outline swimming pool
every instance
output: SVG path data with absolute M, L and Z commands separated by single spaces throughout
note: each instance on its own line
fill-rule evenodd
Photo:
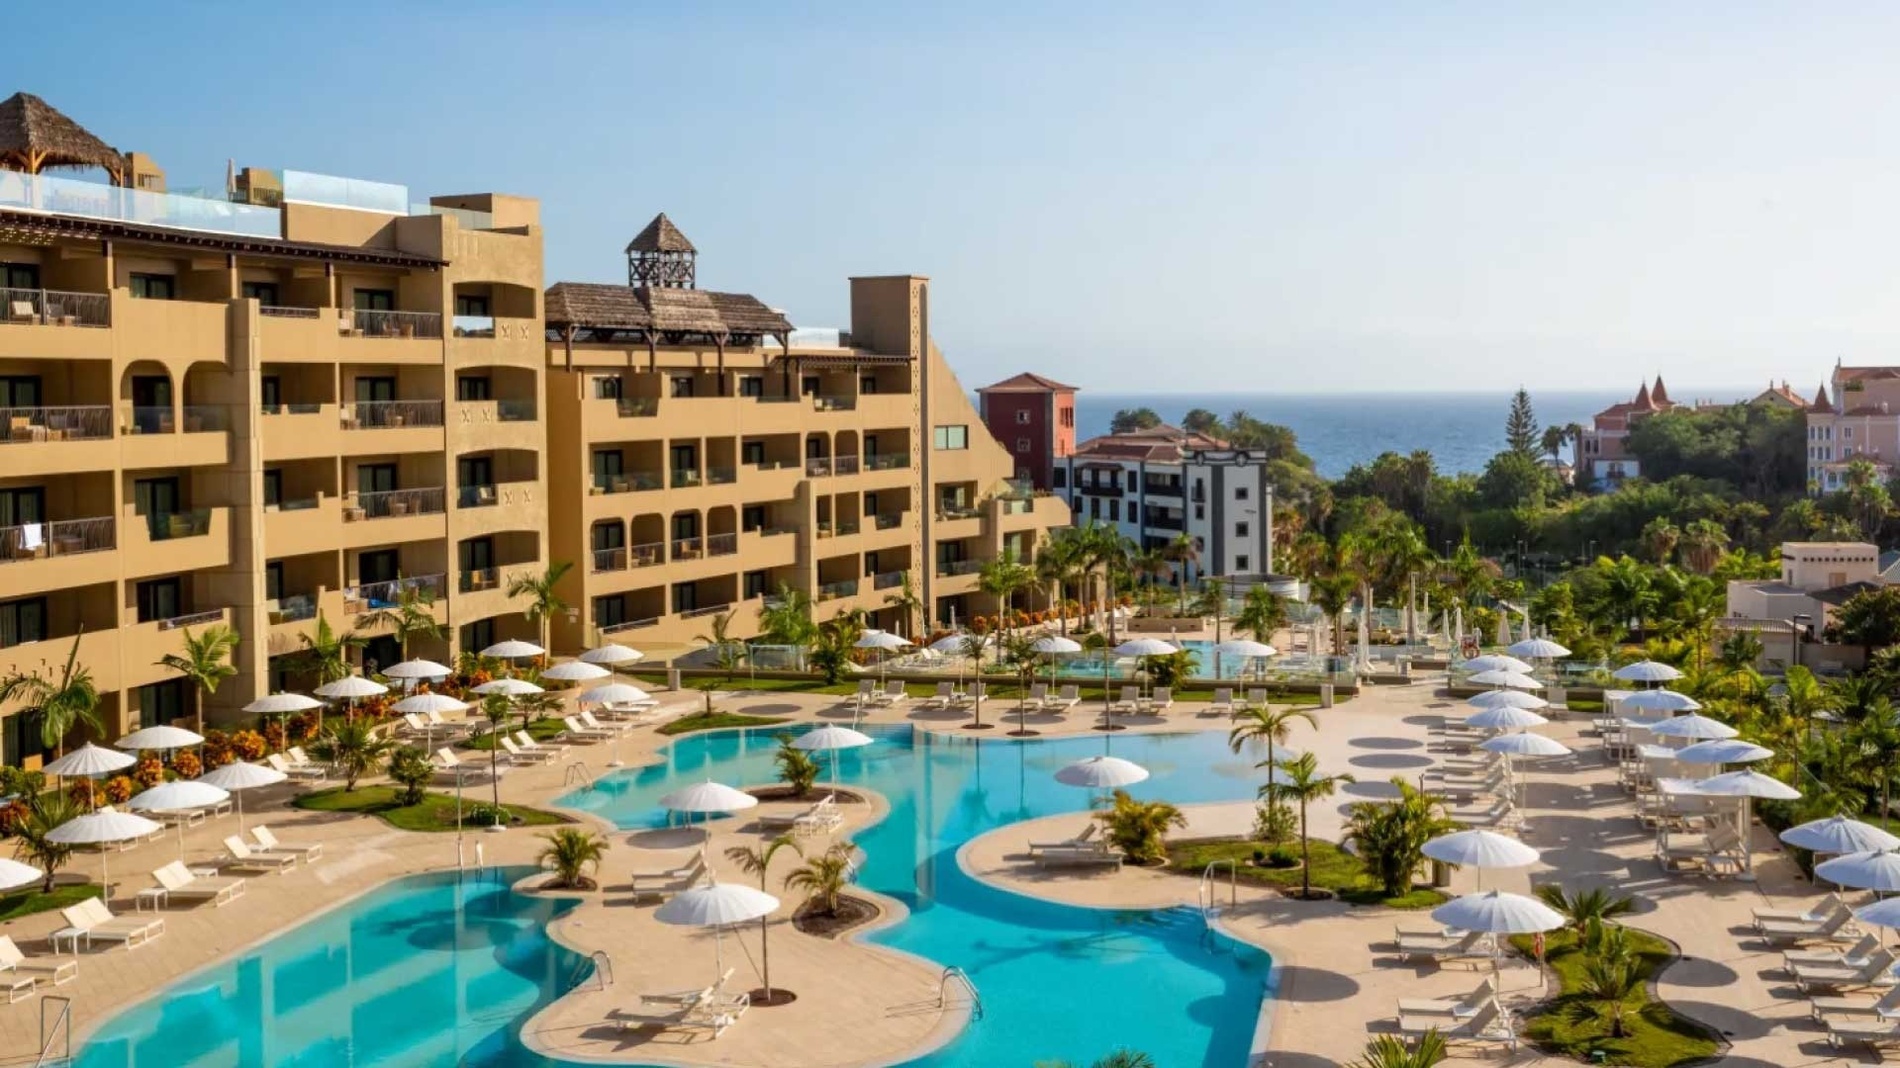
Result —
M 1054 783 L 1055 769 L 1112 745 L 1113 754 L 1148 766 L 1153 775 L 1131 793 L 1181 802 L 1229 800 L 1254 796 L 1256 755 L 1232 755 L 1219 733 L 1101 735 L 1012 743 L 917 732 L 907 725 L 868 725 L 876 744 L 841 754 L 840 780 L 875 788 L 892 804 L 888 817 L 856 838 L 866 857 L 859 884 L 906 902 L 910 919 L 873 937 L 874 941 L 965 969 L 981 992 L 986 1014 L 943 1050 L 910 1063 L 910 1068 L 1026 1067 L 1038 1060 L 1068 1058 L 1085 1064 L 1121 1045 L 1147 1051 L 1160 1065 L 1235 1068 L 1245 1064 L 1271 962 L 1266 954 L 1208 931 L 1195 910 L 1099 910 L 1053 905 L 989 887 L 965 875 L 954 859 L 959 846 L 990 829 L 1020 820 L 1087 809 L 1087 792 Z M 710 777 L 729 784 L 772 782 L 776 729 L 690 735 L 671 744 L 660 765 L 624 772 L 561 800 L 630 829 L 664 825 L 657 799 L 680 784 Z M 1193 898 L 1193 882 L 1182 880 L 1184 901 Z
M 879 790 L 892 804 L 887 818 L 857 837 L 867 857 L 858 882 L 907 903 L 912 916 L 874 941 L 965 969 L 981 991 L 986 1015 L 950 1044 L 905 1068 L 1026 1068 L 1039 1059 L 1069 1058 L 1085 1064 L 1120 1045 L 1148 1051 L 1159 1065 L 1238 1068 L 1245 1062 L 1271 963 L 1265 953 L 1208 931 L 1195 910 L 1092 910 L 1050 904 L 987 887 L 964 874 L 954 859 L 959 846 L 995 826 L 1046 815 L 1084 812 L 1088 795 L 1052 781 L 1056 768 L 1109 747 L 1154 773 L 1132 793 L 1184 802 L 1251 798 L 1258 754 L 1229 754 L 1219 733 L 1098 735 L 1017 743 L 913 732 L 909 725 L 866 725 L 877 744 L 841 754 L 840 780 Z M 234 1065 L 354 1068 L 463 1064 L 481 1068 L 562 1068 L 519 1044 L 520 1024 L 591 973 L 587 960 L 550 940 L 545 927 L 575 902 L 513 894 L 508 887 L 530 869 L 508 868 L 401 878 L 236 957 L 205 968 L 105 1022 L 78 1052 L 77 1068 L 224 1068 Z M 771 782 L 778 729 L 694 734 L 670 743 L 659 766 L 627 770 L 560 801 L 629 829 L 664 825 L 656 799 L 679 784 L 711 777 L 730 784 Z
M 545 926 L 576 902 L 517 895 L 507 888 L 529 868 L 502 868 L 464 874 L 451 872 L 401 878 L 231 960 L 204 969 L 111 1019 L 90 1037 L 75 1059 L 78 1068 L 224 1068 L 259 1065 L 323 1068 L 354 1066 L 468 1065 L 483 1068 L 556 1068 L 518 1043 L 520 1022 L 591 972 L 587 960 L 551 941 Z
M 1208 639 L 1166 639 L 1189 654 L 1193 665 L 1188 675 L 1198 679 L 1212 678 L 1233 679 L 1258 677 L 1258 669 L 1265 665 L 1268 671 L 1278 674 L 1292 673 L 1317 678 L 1330 670 L 1325 658 L 1316 659 L 1304 656 L 1283 656 L 1267 660 L 1226 655 L 1219 657 L 1219 675 L 1215 674 L 1214 642 Z M 1099 682 L 1103 675 L 1103 653 L 1084 653 L 1054 657 L 1053 672 L 1057 678 Z M 1129 658 L 1109 654 L 1109 678 L 1125 681 L 1133 677 L 1133 661 Z

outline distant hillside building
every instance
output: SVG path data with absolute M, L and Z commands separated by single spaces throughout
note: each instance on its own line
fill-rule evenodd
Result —
M 1675 410 L 1714 412 L 1739 404 L 1755 407 L 1767 406 L 1789 410 L 1809 409 L 1809 402 L 1793 390 L 1785 380 L 1778 384 L 1771 381 L 1763 391 L 1745 400 L 1730 403 L 1702 400 L 1681 404 L 1672 399 L 1659 374 L 1653 384 L 1643 383 L 1632 401 L 1618 403 L 1596 414 L 1591 427 L 1585 429 L 1574 445 L 1574 477 L 1584 484 L 1612 489 L 1625 480 L 1642 476 L 1639 459 L 1627 450 L 1627 436 L 1640 420 L 1654 414 Z
M 1143 549 L 1163 548 L 1184 533 L 1193 539 L 1201 560 L 1187 571 L 1190 582 L 1208 575 L 1263 575 L 1271 571 L 1273 493 L 1267 474 L 1267 452 L 1234 448 L 1222 440 L 1166 424 L 1148 429 L 1093 438 L 1080 445 L 1054 472 L 1054 491 L 1068 500 L 1076 523 L 1095 522 L 1113 526 Z
M 1893 476 L 1895 456 L 1900 455 L 1900 367 L 1846 367 L 1838 363 L 1831 376 L 1832 394 L 1824 383 L 1807 409 L 1807 464 L 1809 491 L 1816 494 L 1841 489 L 1847 468 L 1856 458 L 1872 461 L 1881 482 Z
M 1030 481 L 1036 489 L 1050 491 L 1056 466 L 1075 452 L 1075 387 L 1038 375 L 1025 372 L 978 390 L 981 417 L 993 436 L 1004 446 L 1014 460 L 1016 479 Z

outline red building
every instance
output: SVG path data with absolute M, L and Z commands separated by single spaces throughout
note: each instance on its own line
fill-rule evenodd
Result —
M 1017 478 L 1030 480 L 1037 489 L 1052 490 L 1052 475 L 1056 460 L 1070 456 L 1075 450 L 1075 388 L 1032 373 L 1022 373 L 978 390 L 981 415 L 991 434 L 1014 457 Z

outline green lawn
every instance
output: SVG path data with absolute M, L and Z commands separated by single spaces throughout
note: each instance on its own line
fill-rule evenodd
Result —
M 1628 998 L 1623 1016 L 1627 1035 L 1620 1039 L 1609 1039 L 1610 1024 L 1576 993 L 1587 960 L 1573 932 L 1561 931 L 1547 937 L 1547 961 L 1561 982 L 1562 993 L 1523 1018 L 1525 1037 L 1546 1049 L 1589 1063 L 1594 1051 L 1602 1050 L 1607 1059 L 1602 1063 L 1650 1068 L 1666 1068 L 1715 1056 L 1717 1044 L 1702 1027 L 1672 1012 L 1665 1003 L 1651 1000 L 1648 984 Z M 1646 980 L 1651 980 L 1675 955 L 1671 946 L 1658 937 L 1630 928 L 1627 935 Z M 1530 937 L 1512 938 L 1513 947 L 1528 957 L 1534 952 Z
M 550 740 L 565 732 L 566 726 L 562 719 L 549 717 L 531 720 L 527 728 L 530 737 L 538 742 Z M 495 747 L 494 735 L 489 732 L 466 739 L 459 744 L 461 748 L 485 752 Z M 512 718 L 503 728 L 510 738 L 519 727 L 519 720 Z
M 34 914 L 71 906 L 89 898 L 102 897 L 102 888 L 97 884 L 58 884 L 51 893 L 42 893 L 35 889 L 0 895 L 0 923 Z
M 685 734 L 712 729 L 726 728 L 768 726 L 784 723 L 788 721 L 785 717 L 765 717 L 715 711 L 711 713 L 697 713 L 674 720 L 660 727 L 658 733 L 669 736 Z
M 1602 713 L 1604 704 L 1601 699 L 1571 699 L 1567 698 L 1564 705 L 1572 711 L 1594 715 Z
M 1427 887 L 1414 887 L 1409 893 L 1393 898 L 1386 897 L 1377 881 L 1366 874 L 1358 859 L 1331 842 L 1315 839 L 1310 842 L 1313 887 L 1333 890 L 1342 900 L 1355 905 L 1374 905 L 1402 909 L 1431 908 L 1446 901 L 1446 895 Z M 1297 889 L 1302 885 L 1301 870 L 1258 867 L 1250 863 L 1255 850 L 1269 848 L 1262 843 L 1249 839 L 1186 839 L 1167 843 L 1171 870 L 1199 879 L 1211 861 L 1234 861 L 1241 881 Z M 1216 881 L 1226 878 L 1225 867 L 1216 873 Z M 1298 852 L 1297 841 L 1291 847 Z
M 398 788 L 390 786 L 363 786 L 351 793 L 339 787 L 318 791 L 296 798 L 297 807 L 318 811 L 373 815 L 400 829 L 421 832 L 452 831 L 456 829 L 457 802 L 454 794 L 427 792 L 422 803 L 415 806 L 398 805 Z M 567 818 L 557 814 L 510 803 L 505 807 L 528 826 L 543 826 L 570 822 Z M 464 812 L 475 804 L 487 802 L 489 795 L 486 790 L 472 790 L 464 793 L 463 806 Z

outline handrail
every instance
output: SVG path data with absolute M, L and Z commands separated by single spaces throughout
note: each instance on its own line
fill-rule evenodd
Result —
M 1206 866 L 1203 872 L 1197 894 L 1204 919 L 1210 919 L 1219 915 L 1219 908 L 1214 904 L 1215 890 L 1213 881 L 1217 870 L 1221 865 L 1226 865 L 1230 873 L 1230 906 L 1238 906 L 1237 879 L 1237 862 L 1230 858 L 1220 858 L 1212 861 Z
M 947 987 L 952 979 L 958 980 L 969 993 L 972 1021 L 980 1021 L 983 1017 L 983 1006 L 980 994 L 970 977 L 959 966 L 948 966 L 940 973 L 939 1010 L 947 1005 Z
M 600 989 L 605 990 L 613 985 L 613 975 L 611 957 L 603 950 L 596 950 L 591 955 L 591 959 L 594 965 L 596 978 L 600 979 Z
M 54 1038 L 48 1035 L 47 1009 L 50 1003 L 59 1002 L 59 1011 L 50 1026 L 58 1035 L 63 1035 L 65 1040 L 63 1053 L 59 1061 L 69 1063 L 71 1059 L 71 998 L 62 996 L 47 994 L 40 997 L 40 1030 L 41 1044 L 39 1053 L 34 1063 L 35 1068 L 41 1068 L 46 1062 L 54 1043 Z
M 584 790 L 591 790 L 594 785 L 593 778 L 585 762 L 578 760 L 567 763 L 563 784 L 564 788 L 578 784 Z

